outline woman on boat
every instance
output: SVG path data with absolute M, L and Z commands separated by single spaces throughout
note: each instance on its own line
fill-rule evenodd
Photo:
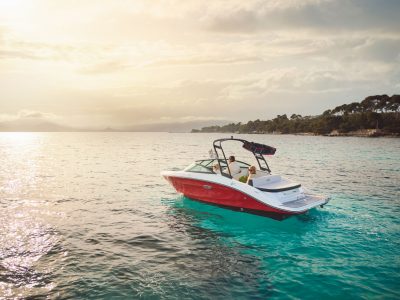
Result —
M 213 172 L 217 174 L 221 174 L 221 172 L 220 167 L 218 163 L 214 163 L 213 168 Z
M 241 171 L 240 167 L 236 161 L 234 156 L 230 156 L 228 165 L 230 173 L 231 173 L 232 177 L 236 178 L 241 172 Z
M 250 180 L 251 180 L 260 176 L 261 175 L 257 174 L 256 167 L 253 165 L 248 168 L 249 173 L 247 179 L 247 184 L 250 184 Z

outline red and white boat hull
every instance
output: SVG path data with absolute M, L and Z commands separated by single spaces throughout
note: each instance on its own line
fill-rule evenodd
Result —
M 303 213 L 316 206 L 323 205 L 329 201 L 326 198 L 306 195 L 301 187 L 294 188 L 290 190 L 275 192 L 268 192 L 262 191 L 254 187 L 236 180 L 215 174 L 208 174 L 179 171 L 165 171 L 161 175 L 173 185 L 177 192 L 181 193 L 187 197 L 196 200 L 236 210 L 274 217 L 283 218 L 291 215 Z

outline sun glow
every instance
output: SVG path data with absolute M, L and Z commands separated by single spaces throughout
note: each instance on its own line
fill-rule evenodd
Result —
M 41 134 L 30 132 L 6 132 L 2 134 L 1 138 L 8 141 L 6 142 L 14 149 L 12 150 L 17 150 L 17 148 L 24 148 L 33 144 L 38 141 L 38 135 L 40 135 Z
M 99 1 L 0 0 L 0 90 L 5 100 L 0 103 L 1 113 L 16 116 L 20 110 L 30 110 L 58 116 L 62 123 L 43 117 L 36 122 L 101 129 L 106 127 L 133 128 L 151 123 L 163 129 L 167 119 L 176 124 L 214 124 L 218 121 L 247 121 L 251 119 L 267 119 L 280 114 L 316 114 L 349 100 L 362 99 L 373 90 L 394 93 L 398 80 L 400 33 L 397 15 L 388 16 L 388 12 L 398 12 L 398 4 L 362 6 L 354 2 L 316 1 L 244 1 L 238 0 L 218 1 L 205 5 L 203 1 L 192 0 L 188 1 Z M 23 130 L 34 130 L 29 123 Z M 197 121 L 186 122 L 189 116 Z

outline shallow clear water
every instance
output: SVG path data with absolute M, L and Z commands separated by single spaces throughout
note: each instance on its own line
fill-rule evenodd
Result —
M 241 137 L 278 147 L 277 154 L 268 160 L 273 173 L 286 175 L 314 191 L 332 195 L 332 200 L 325 208 L 314 210 L 305 215 L 278 221 L 258 216 L 231 211 L 188 200 L 178 195 L 158 173 L 165 169 L 182 168 L 195 159 L 207 158 L 212 141 L 224 135 L 218 134 L 119 133 L 0 133 L 0 297 L 100 298 L 203 299 L 258 299 L 372 298 L 396 299 L 400 298 L 400 139 L 378 139 L 256 135 L 245 135 Z M 245 152 L 233 147 L 228 153 L 233 153 L 243 160 Z

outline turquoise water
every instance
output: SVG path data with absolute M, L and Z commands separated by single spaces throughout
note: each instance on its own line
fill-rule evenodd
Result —
M 158 173 L 165 169 L 182 168 L 195 159 L 207 157 L 212 141 L 224 135 L 203 134 L 132 133 L 0 133 L 0 297 L 11 298 L 33 297 L 107 299 L 141 298 L 146 299 L 259 299 L 400 299 L 400 139 L 377 139 L 258 135 L 244 135 L 240 137 L 275 146 L 278 154 L 267 159 L 274 174 L 281 174 L 300 182 L 309 189 L 332 196 L 329 205 L 281 222 L 263 217 L 231 211 L 195 202 L 178 195 Z M 229 151 L 244 160 L 245 152 L 233 147 Z

